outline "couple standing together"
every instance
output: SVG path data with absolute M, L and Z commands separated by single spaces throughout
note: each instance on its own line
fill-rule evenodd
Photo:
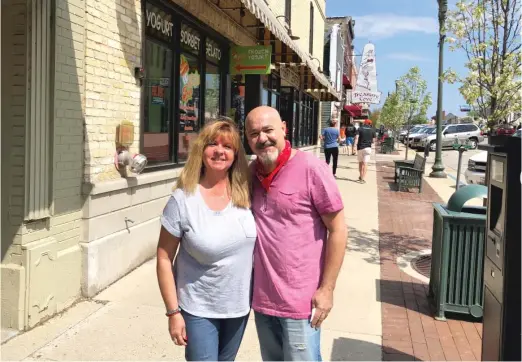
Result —
M 291 148 L 290 143 L 285 140 L 286 126 L 275 109 L 263 106 L 250 111 L 246 119 L 246 135 L 250 146 L 257 158 L 249 167 L 239 134 L 234 124 L 226 119 L 219 119 L 205 126 L 193 144 L 189 156 L 161 218 L 161 229 L 157 253 L 157 273 L 160 289 L 167 311 L 169 332 L 176 345 L 184 346 L 186 360 L 235 360 L 252 307 L 255 313 L 255 322 L 263 360 L 320 360 L 320 327 L 333 306 L 333 292 L 345 252 L 346 232 L 341 195 L 332 174 L 325 163 L 314 156 Z

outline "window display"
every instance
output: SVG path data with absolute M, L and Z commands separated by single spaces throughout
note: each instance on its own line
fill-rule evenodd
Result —
M 224 72 L 223 61 L 228 49 L 223 40 L 219 40 L 219 35 L 210 36 L 194 23 L 187 24 L 186 16 L 177 13 L 174 6 L 170 7 L 158 5 L 154 2 L 146 2 L 143 20 L 145 29 L 144 60 L 145 77 L 142 83 L 142 88 L 144 100 L 142 104 L 142 136 L 141 151 L 149 160 L 149 165 L 153 167 L 163 164 L 172 164 L 185 162 L 191 145 L 205 120 L 216 117 L 221 113 Z

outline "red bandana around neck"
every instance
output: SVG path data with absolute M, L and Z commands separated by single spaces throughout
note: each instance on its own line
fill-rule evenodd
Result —
M 256 174 L 264 189 L 268 192 L 273 179 L 279 171 L 286 163 L 290 158 L 292 149 L 289 141 L 287 140 L 285 143 L 285 147 L 279 155 L 276 161 L 276 165 L 275 169 L 266 176 L 263 175 L 264 169 L 262 164 L 258 159 L 256 166 Z

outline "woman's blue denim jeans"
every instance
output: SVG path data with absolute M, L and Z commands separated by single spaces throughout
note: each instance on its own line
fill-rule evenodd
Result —
M 185 357 L 187 361 L 233 361 L 236 356 L 242 340 L 247 323 L 249 315 L 237 318 L 219 319 L 198 317 L 183 311 L 182 312 L 186 324 L 187 342 Z

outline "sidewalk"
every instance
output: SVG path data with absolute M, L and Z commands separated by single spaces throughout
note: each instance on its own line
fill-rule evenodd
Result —
M 183 349 L 174 345 L 167 332 L 167 321 L 164 315 L 164 308 L 157 284 L 155 270 L 155 260 L 150 260 L 108 288 L 93 299 L 79 302 L 68 310 L 45 323 L 8 341 L 1 348 L 1 360 L 184 360 Z M 335 292 L 334 308 L 322 328 L 322 354 L 324 360 L 380 360 L 382 332 L 381 319 L 381 307 L 378 295 L 380 273 L 379 249 L 377 187 L 374 161 L 370 164 L 367 183 L 363 185 L 354 182 L 358 177 L 358 165 L 354 156 L 339 156 L 338 182 L 346 207 L 346 219 L 349 229 L 348 247 Z M 261 357 L 252 313 L 237 359 L 245 361 L 259 361 Z
M 393 158 L 404 158 L 403 151 L 401 156 L 392 157 L 378 155 L 377 170 L 379 209 L 379 226 L 381 269 L 381 293 L 383 324 L 383 360 L 481 360 L 481 346 L 482 324 L 450 319 L 446 322 L 434 320 L 427 298 L 427 278 L 417 279 L 406 273 L 398 258 L 412 252 L 431 249 L 433 214 L 432 202 L 445 202 L 454 191 L 446 180 L 431 179 L 425 176 L 426 183 L 422 193 L 412 192 L 396 192 L 393 183 L 394 171 Z

